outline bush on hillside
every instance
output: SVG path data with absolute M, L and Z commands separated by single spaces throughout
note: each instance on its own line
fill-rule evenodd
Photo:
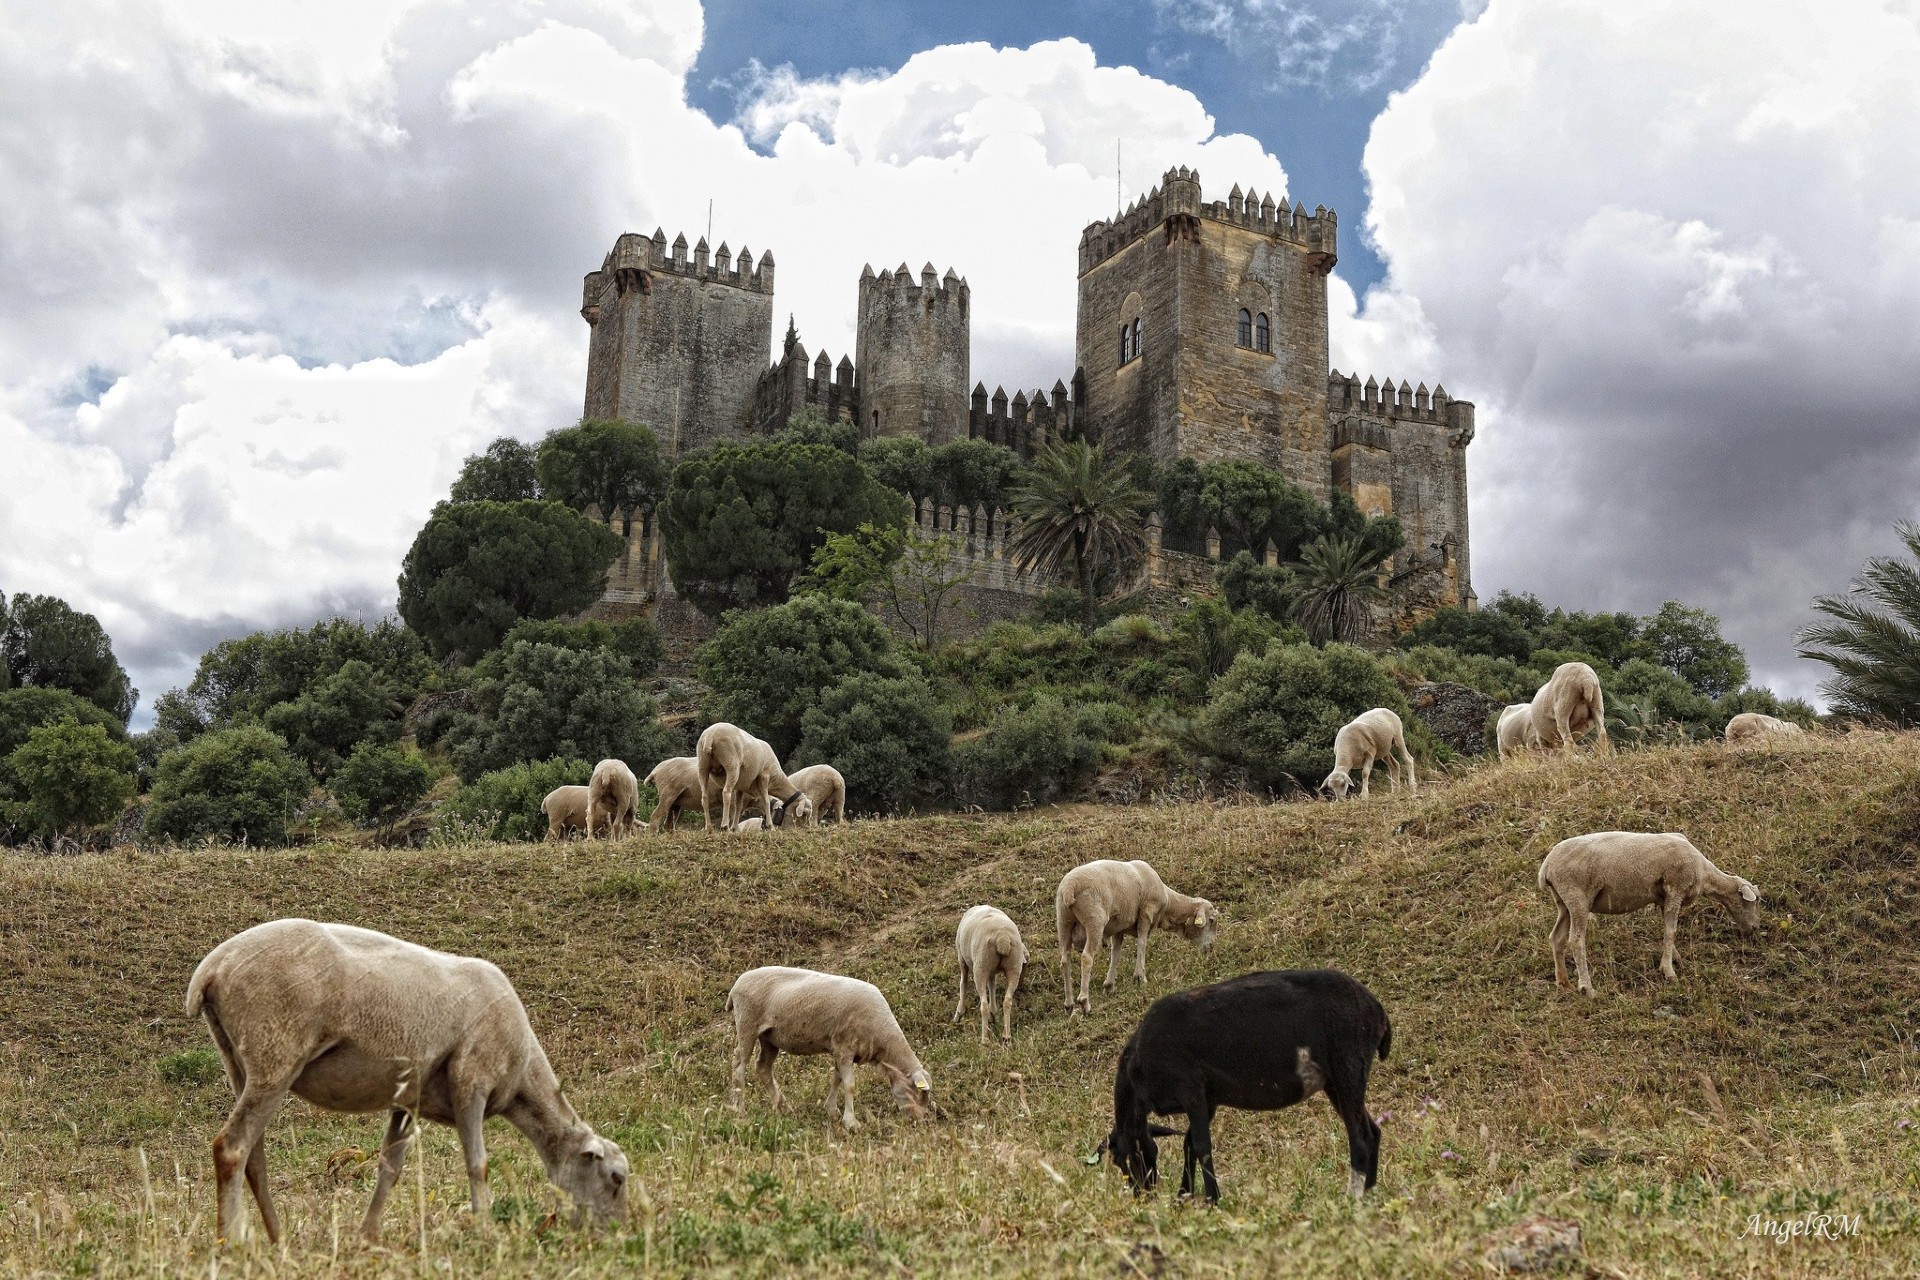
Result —
M 38 825 L 22 807 L 29 803 L 10 761 L 11 753 L 26 743 L 36 729 L 66 721 L 100 728 L 114 743 L 127 740 L 123 724 L 110 712 L 65 689 L 30 687 L 0 690 L 0 840 L 16 840 L 27 837 Z
M 78 612 L 57 596 L 22 594 L 7 599 L 0 595 L 0 657 L 12 686 L 62 689 L 73 693 L 112 715 L 123 729 L 139 695 L 115 656 L 109 638 L 94 615 Z
M 711 721 L 729 721 L 770 743 L 783 760 L 799 744 L 804 716 L 831 687 L 860 672 L 897 677 L 908 671 L 891 635 L 877 617 L 853 602 L 808 595 L 768 609 L 733 614 L 697 655 L 698 672 L 711 691 L 706 708 Z
M 1378 706 L 1394 710 L 1407 726 L 1411 748 L 1414 724 L 1409 708 L 1385 666 L 1362 650 L 1344 645 L 1275 644 L 1261 654 L 1243 653 L 1214 687 L 1201 721 L 1212 751 L 1246 768 L 1256 780 L 1272 785 L 1290 778 L 1309 788 L 1317 784 L 1332 766 L 1332 745 L 1338 730 L 1360 713 Z
M 575 426 L 551 431 L 537 446 L 535 469 L 542 496 L 568 505 L 584 514 L 592 507 L 610 528 L 618 518 L 623 538 L 630 535 L 632 519 L 636 512 L 652 510 L 666 491 L 667 471 L 657 440 L 647 427 L 615 419 L 583 419 Z
M 305 766 L 294 756 L 282 738 L 259 725 L 243 725 L 206 733 L 160 759 L 143 827 L 146 838 L 186 843 L 210 839 L 243 840 L 255 844 L 284 844 L 293 810 L 308 795 L 312 781 Z
M 503 648 L 521 640 L 580 650 L 605 649 L 621 655 L 628 664 L 628 672 L 635 680 L 647 680 L 654 675 L 665 658 L 665 644 L 657 625 L 649 618 L 637 617 L 615 624 L 594 620 L 571 622 L 554 619 L 525 619 L 514 625 L 503 641 Z M 480 665 L 484 668 L 488 661 L 484 659 Z
M 1716 701 L 1715 732 L 1724 731 L 1725 723 L 1736 715 L 1747 712 L 1756 712 L 1791 721 L 1805 728 L 1814 727 L 1818 722 L 1818 714 L 1812 705 L 1803 700 L 1795 698 L 1780 698 L 1768 689 L 1750 686 L 1725 695 Z
M 785 427 L 774 433 L 772 437 L 775 443 L 795 445 L 822 445 L 833 448 L 850 455 L 858 455 L 861 445 L 861 433 L 857 423 L 841 420 L 828 421 L 818 409 L 809 406 L 790 416 Z
M 183 743 L 210 727 L 223 727 L 244 719 L 264 719 L 273 709 L 308 695 L 351 662 L 363 663 L 402 706 L 433 687 L 437 671 L 420 637 L 392 618 L 370 624 L 338 617 L 308 627 L 254 633 L 222 642 L 201 657 L 194 676 L 185 689 L 166 692 L 155 702 L 155 731 Z
M 262 720 L 268 728 L 281 736 L 317 779 L 325 780 L 359 744 L 390 744 L 399 738 L 406 701 L 392 685 L 378 677 L 369 663 L 353 659 L 295 700 L 270 708 Z
M 103 725 L 65 720 L 31 729 L 25 742 L 5 757 L 19 800 L 15 802 L 0 800 L 0 824 L 50 838 L 117 820 L 136 791 L 136 762 L 134 750 L 123 741 L 113 739 Z
M 801 739 L 788 767 L 795 769 L 818 763 L 832 764 L 846 780 L 849 812 L 892 814 L 944 792 L 950 781 L 951 718 L 919 675 L 895 677 L 868 672 L 851 675 L 828 689 L 803 717 Z
M 335 774 L 329 788 L 348 817 L 385 826 L 407 812 L 424 797 L 432 786 L 433 774 L 430 765 L 416 753 L 394 745 L 364 743 L 354 749 Z
M 954 790 L 960 803 L 988 809 L 1006 809 L 1051 803 L 1090 778 L 1098 763 L 1101 743 L 1096 724 L 1087 724 L 1057 697 L 1043 693 L 1024 708 L 1012 706 L 1001 707 L 978 737 L 958 745 L 954 752 Z
M 479 501 L 509 502 L 539 499 L 542 495 L 537 474 L 536 452 L 534 447 L 511 437 L 499 437 L 492 441 L 482 453 L 468 456 L 450 490 L 449 500 L 456 503 Z
M 515 764 L 480 776 L 465 785 L 439 812 L 439 824 L 442 831 L 480 836 L 492 840 L 544 840 L 549 822 L 540 811 L 541 802 L 556 786 L 588 784 L 594 765 L 582 758 L 559 758 Z M 642 813 L 651 812 L 647 798 L 652 790 L 643 786 Z

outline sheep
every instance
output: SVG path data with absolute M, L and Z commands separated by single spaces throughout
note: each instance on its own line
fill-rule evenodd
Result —
M 499 1114 L 529 1138 L 552 1181 L 577 1202 L 576 1220 L 625 1218 L 629 1167 L 624 1153 L 580 1119 L 566 1099 L 513 986 L 497 967 L 483 960 L 442 953 L 366 929 L 290 918 L 259 924 L 220 943 L 197 966 L 186 993 L 185 1014 L 203 1017 L 239 1096 L 213 1144 L 219 1238 L 238 1243 L 248 1230 L 240 1178 L 243 1169 L 271 1241 L 281 1236 L 266 1177 L 264 1134 L 289 1091 L 328 1111 L 389 1114 L 372 1202 L 361 1225 L 364 1236 L 377 1241 L 381 1212 L 402 1165 L 417 1118 L 454 1125 L 462 1141 L 474 1217 L 485 1222 L 490 1208 L 483 1122 Z
M 1791 736 L 1804 734 L 1802 727 L 1795 723 L 1760 713 L 1749 712 L 1736 715 L 1729 720 L 1725 732 L 1725 742 L 1730 746 L 1762 740 L 1771 736 Z
M 1359 776 L 1361 798 L 1368 798 L 1371 769 L 1376 761 L 1385 761 L 1392 787 L 1398 789 L 1402 759 L 1409 785 L 1414 795 L 1419 794 L 1413 760 L 1406 746 L 1403 725 L 1397 714 L 1387 708 L 1374 708 L 1358 716 L 1338 731 L 1334 744 L 1335 765 L 1321 786 L 1336 799 L 1345 798 L 1351 786 L 1350 771 Z
M 767 823 L 773 823 L 773 800 L 780 799 L 791 808 L 790 817 L 803 824 L 812 816 L 812 801 L 789 780 L 770 745 L 728 722 L 718 722 L 705 729 L 698 740 L 696 757 L 698 773 L 707 787 L 718 787 L 722 830 L 731 830 L 742 816 L 746 805 L 757 797 Z M 711 811 L 706 814 L 706 826 L 712 827 Z
M 1095 953 L 1104 942 L 1110 949 L 1110 965 L 1103 987 L 1110 991 L 1116 983 L 1118 941 L 1131 933 L 1136 939 L 1135 977 L 1140 984 L 1146 981 L 1145 958 L 1149 933 L 1157 926 L 1172 927 L 1204 949 L 1213 944 L 1219 915 L 1210 900 L 1182 895 L 1169 889 L 1148 862 L 1098 860 L 1074 868 L 1062 878 L 1056 892 L 1056 918 L 1067 1009 L 1091 1013 L 1088 989 Z M 1079 995 L 1076 1001 L 1073 984 L 1071 950 L 1081 946 Z
M 1001 911 L 989 905 L 976 905 L 963 914 L 957 930 L 955 944 L 959 968 L 959 995 L 952 1022 L 958 1024 L 965 1010 L 969 977 L 973 981 L 979 1000 L 980 1044 L 987 1044 L 993 988 L 996 977 L 1004 978 L 1001 1040 L 1011 1044 L 1010 1020 L 1013 1001 L 1029 955 L 1015 923 Z
M 878 1063 L 886 1072 L 894 1098 L 915 1120 L 939 1114 L 931 1096 L 931 1077 L 908 1044 L 883 994 L 872 983 L 800 968 L 769 966 L 750 970 L 735 980 L 724 1005 L 732 1016 L 736 1034 L 732 1076 L 732 1100 L 735 1110 L 743 1112 L 746 1069 L 757 1050 L 756 1074 L 778 1110 L 785 1098 L 771 1072 L 780 1051 L 801 1055 L 828 1055 L 834 1059 L 834 1074 L 825 1104 L 830 1117 L 836 1112 L 836 1095 L 844 1107 L 838 1119 L 849 1133 L 859 1127 L 854 1111 L 854 1067 L 862 1063 Z
M 657 802 L 649 822 L 650 829 L 657 832 L 667 829 L 676 829 L 681 808 L 691 803 L 699 803 L 704 817 L 711 804 L 717 803 L 717 792 L 712 786 L 702 788 L 697 757 L 690 756 L 669 758 L 659 762 L 644 780 L 655 791 Z
M 1150 1114 L 1187 1116 L 1181 1195 L 1192 1194 L 1196 1166 L 1202 1175 L 1206 1200 L 1218 1201 L 1210 1128 L 1218 1107 L 1277 1111 L 1324 1091 L 1346 1128 L 1350 1161 L 1349 1192 L 1358 1199 L 1377 1182 L 1380 1129 L 1368 1113 L 1365 1094 L 1374 1057 L 1388 1059 L 1392 1027 L 1383 1006 L 1361 982 L 1334 970 L 1289 970 L 1253 973 L 1162 997 L 1150 1007 L 1121 1053 L 1114 1081 L 1114 1126 L 1095 1154 L 1107 1154 L 1127 1175 L 1135 1194 L 1144 1194 L 1158 1182 L 1156 1137 L 1176 1136 L 1175 1130 L 1149 1122 Z
M 1612 746 L 1606 730 L 1602 690 L 1597 675 L 1590 666 L 1581 661 L 1560 664 L 1531 701 L 1527 740 L 1529 747 L 1548 749 L 1563 745 L 1566 754 L 1572 755 L 1578 738 L 1589 729 L 1593 730 L 1596 749 L 1603 754 L 1612 754 Z
M 1674 943 L 1680 913 L 1701 897 L 1717 902 L 1740 924 L 1750 930 L 1760 925 L 1760 893 L 1750 881 L 1720 871 L 1680 833 L 1601 832 L 1564 839 L 1547 852 L 1536 881 L 1557 906 L 1557 917 L 1550 936 L 1557 985 L 1567 987 L 1565 956 L 1570 947 L 1574 956 L 1579 990 L 1594 996 L 1585 943 L 1591 914 L 1625 915 L 1651 905 L 1659 907 L 1665 919 L 1660 970 L 1669 981 L 1678 980 L 1674 968 Z
M 1531 702 L 1508 705 L 1501 713 L 1496 727 L 1496 743 L 1499 759 L 1503 762 L 1527 748 L 1531 734 Z
M 587 810 L 589 839 L 593 838 L 599 815 L 605 814 L 608 834 L 615 840 L 631 833 L 637 824 L 638 782 L 630 768 L 622 760 L 604 759 L 596 765 L 590 778 Z
M 843 776 L 832 765 L 820 764 L 800 769 L 789 775 L 789 781 L 808 796 L 811 803 L 808 825 L 817 825 L 825 821 L 830 812 L 835 822 L 845 823 L 846 785 Z
M 735 829 L 739 832 L 765 833 L 772 831 L 774 827 L 767 824 L 764 819 L 758 816 L 742 819 Z
M 540 812 L 548 818 L 549 826 L 546 838 L 549 842 L 566 839 L 574 830 L 585 830 L 590 787 L 583 785 L 564 785 L 551 790 L 541 803 Z

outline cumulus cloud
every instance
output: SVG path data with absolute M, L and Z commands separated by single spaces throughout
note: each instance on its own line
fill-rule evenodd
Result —
M 1915 513 L 1920 417 L 1899 381 L 1920 354 L 1920 173 L 1911 162 L 1910 139 L 1920 135 L 1920 20 L 1875 0 L 1760 0 L 1732 7 L 1707 0 L 1586 0 L 1546 7 L 1496 0 L 1438 49 L 1425 73 L 1376 119 L 1365 159 L 1373 199 L 1366 226 L 1389 271 L 1348 329 L 1388 349 L 1429 340 L 1451 391 L 1480 401 L 1482 430 L 1473 448 L 1475 576 L 1482 583 L 1535 590 L 1551 600 L 1646 610 L 1673 596 L 1719 611 L 1764 678 L 1806 693 L 1823 673 L 1793 658 L 1791 638 L 1813 594 L 1841 587 L 1867 554 L 1890 548 L 1892 521 Z

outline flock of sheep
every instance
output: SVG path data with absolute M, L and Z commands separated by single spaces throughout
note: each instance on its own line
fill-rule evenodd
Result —
M 265 1175 L 264 1130 L 289 1092 L 327 1110 L 390 1115 L 364 1232 L 371 1239 L 419 1118 L 450 1124 L 460 1133 L 475 1214 L 488 1212 L 484 1120 L 502 1115 L 529 1139 L 554 1183 L 574 1199 L 580 1219 L 625 1216 L 628 1159 L 572 1111 L 508 979 L 490 962 L 438 952 L 357 927 L 285 918 L 253 927 L 218 945 L 198 965 L 187 992 L 187 1015 L 204 1017 L 239 1097 L 213 1145 L 221 1239 L 238 1241 L 246 1232 L 242 1174 L 271 1240 L 280 1234 Z M 1392 1028 L 1383 1006 L 1360 982 L 1331 969 L 1254 973 L 1166 996 L 1151 1005 L 1122 1052 L 1114 1080 L 1114 1125 L 1100 1147 L 1142 1192 L 1157 1183 L 1156 1138 L 1176 1135 L 1150 1116 L 1185 1116 L 1183 1192 L 1218 1198 L 1209 1125 L 1218 1107 L 1277 1110 L 1324 1091 L 1347 1130 L 1353 1194 L 1375 1184 L 1380 1133 L 1364 1102 L 1372 1061 L 1388 1057 Z M 855 1067 L 877 1064 L 910 1117 L 938 1116 L 930 1074 L 915 1054 L 882 992 L 870 982 L 806 969 L 770 965 L 740 974 L 725 999 L 734 1032 L 731 1103 L 742 1110 L 749 1064 L 777 1108 L 784 1100 L 772 1068 L 780 1052 L 832 1058 L 827 1112 L 853 1131 Z M 1570 950 L 1580 990 L 1593 995 L 1585 947 L 1590 917 L 1658 907 L 1665 918 L 1661 971 L 1671 981 L 1677 918 L 1698 899 L 1717 902 L 1746 927 L 1758 925 L 1759 891 L 1747 880 L 1721 872 L 1682 835 L 1606 832 L 1562 840 L 1543 859 L 1537 881 L 1558 910 L 1551 937 L 1557 983 L 1564 987 Z M 1135 939 L 1134 978 L 1145 983 L 1147 940 L 1157 930 L 1177 933 L 1205 949 L 1214 942 L 1221 915 L 1213 902 L 1173 891 L 1146 861 L 1097 860 L 1068 870 L 1057 887 L 1054 914 L 1068 1015 L 1090 1015 L 1089 981 L 1101 946 L 1110 952 L 1105 988 L 1114 988 L 1122 940 Z M 769 744 L 723 722 L 702 733 L 695 756 L 665 761 L 647 776 L 659 797 L 651 825 L 657 832 L 693 803 L 726 831 L 844 817 L 845 783 L 829 765 L 785 774 Z M 953 941 L 960 986 L 953 1022 L 964 1017 L 971 984 L 985 1045 L 998 987 L 1001 1040 L 1011 1042 L 1012 1005 L 1029 957 L 1017 923 L 985 903 L 962 915 Z M 1599 680 L 1585 663 L 1563 664 L 1531 702 L 1506 709 L 1499 743 L 1571 750 L 1587 731 L 1607 750 Z M 621 761 L 601 761 L 587 786 L 556 789 L 544 802 L 552 839 L 576 829 L 622 836 L 637 827 L 638 780 Z M 1340 730 L 1326 790 L 1344 797 L 1357 771 L 1361 797 L 1376 760 L 1418 790 L 1399 717 L 1375 708 Z M 1727 741 L 1799 729 L 1767 716 L 1737 716 Z

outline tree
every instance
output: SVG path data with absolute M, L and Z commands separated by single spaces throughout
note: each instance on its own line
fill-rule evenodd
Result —
M 1227 605 L 1234 610 L 1252 608 L 1268 616 L 1281 619 L 1290 618 L 1297 589 L 1291 570 L 1283 565 L 1269 565 L 1257 561 L 1249 551 L 1240 550 L 1215 570 L 1215 580 Z
M 653 677 L 665 657 L 665 645 L 658 626 L 649 618 L 637 617 L 613 625 L 593 619 L 577 622 L 527 619 L 515 624 L 503 641 L 502 650 L 518 641 L 548 644 L 569 649 L 606 650 L 619 655 L 627 664 L 628 674 L 638 681 Z M 493 655 L 480 664 L 485 668 Z
M 1646 623 L 1640 637 L 1651 652 L 1652 660 L 1677 675 L 1701 695 L 1711 700 L 1735 691 L 1746 683 L 1750 669 L 1741 647 L 1721 637 L 1719 619 L 1704 610 L 1687 607 L 1676 601 L 1667 601 Z
M 906 496 L 915 508 L 936 496 L 936 482 L 931 449 L 917 436 L 883 436 L 864 442 L 860 447 L 858 456 L 880 483 Z
M 338 616 L 307 627 L 254 633 L 221 642 L 202 657 L 187 689 L 165 693 L 155 703 L 156 727 L 186 741 L 209 726 L 224 726 L 245 718 L 263 719 L 274 707 L 300 699 L 352 661 L 366 664 L 375 679 L 389 686 L 397 699 L 407 703 L 433 686 L 437 671 L 420 636 L 393 619 L 383 618 L 370 625 Z
M 160 760 L 143 827 L 147 839 L 189 842 L 213 838 L 262 844 L 284 844 L 295 807 L 310 794 L 311 780 L 306 769 L 277 735 L 254 723 L 209 731 Z
M 1083 629 L 1090 633 L 1096 625 L 1096 579 L 1103 565 L 1123 563 L 1140 555 L 1145 547 L 1144 514 L 1152 498 L 1135 486 L 1124 462 L 1110 459 L 1099 446 L 1076 440 L 1053 442 L 1037 453 L 1021 482 L 1009 495 L 1009 509 L 1020 521 L 1009 546 L 1017 566 L 1061 575 L 1071 568 L 1083 598 Z
M 884 527 L 902 524 L 906 518 L 905 503 L 852 456 L 825 445 L 763 444 L 718 446 L 690 456 L 677 466 L 661 512 L 669 568 L 675 589 L 712 617 L 734 608 L 758 608 L 786 601 L 793 581 L 827 537 L 868 523 Z
M 355 658 L 294 700 L 271 707 L 263 718 L 266 727 L 280 735 L 317 778 L 324 781 L 358 745 L 390 743 L 398 739 L 407 701 L 366 662 Z
M 799 744 L 805 712 L 818 703 L 825 692 L 850 676 L 863 673 L 900 677 L 908 669 L 894 650 L 894 640 L 877 618 L 856 603 L 819 596 L 798 596 L 783 605 L 732 615 L 696 656 L 699 675 L 712 691 L 706 707 L 710 720 L 729 721 L 770 743 L 783 759 Z
M 1080 718 L 1056 696 L 1042 693 L 1024 708 L 1010 704 L 999 708 L 981 735 L 958 745 L 954 753 L 954 787 L 960 801 L 989 809 L 1003 809 L 1050 803 L 1091 776 L 1099 761 L 1101 741 L 1097 726 Z
M 409 550 L 399 580 L 399 613 L 436 655 L 469 661 L 497 645 L 513 624 L 523 618 L 548 618 L 585 609 L 605 590 L 606 572 L 623 547 L 619 536 L 555 501 L 440 503 L 439 504 Z
M 417 753 L 389 744 L 362 743 L 340 767 L 330 787 L 346 816 L 386 827 L 424 798 L 432 784 L 432 768 Z
M 68 719 L 31 729 L 25 741 L 5 759 L 22 802 L 17 810 L 24 826 L 50 837 L 113 821 L 122 814 L 136 787 L 136 753 L 123 741 L 114 740 L 103 725 Z
M 1271 784 L 1287 776 L 1310 788 L 1326 774 L 1336 732 L 1361 712 L 1380 706 L 1396 711 L 1414 729 L 1410 711 L 1385 667 L 1363 651 L 1346 645 L 1273 644 L 1262 653 L 1243 652 L 1217 684 L 1200 721 L 1213 750 L 1245 766 L 1254 777 Z
M 877 528 L 869 523 L 850 533 L 832 535 L 815 553 L 811 568 L 796 588 L 798 592 L 860 602 L 874 601 L 883 605 L 921 648 L 931 649 L 938 641 L 951 597 L 974 579 L 977 570 L 966 560 L 959 539 L 946 535 L 928 539 L 901 528 Z
M 1847 714 L 1880 716 L 1904 728 L 1920 724 L 1920 523 L 1902 521 L 1895 529 L 1910 556 L 1878 556 L 1870 558 L 1844 595 L 1824 595 L 1814 599 L 1813 608 L 1828 619 L 1808 625 L 1798 633 L 1799 655 L 1829 665 L 1836 674 L 1821 686 L 1833 709 Z
M 1357 537 L 1321 538 L 1303 548 L 1298 566 L 1294 571 L 1299 592 L 1294 608 L 1294 618 L 1311 639 L 1319 643 L 1334 641 L 1350 644 L 1365 639 L 1371 629 L 1371 605 L 1385 599 L 1387 593 L 1377 580 L 1386 555 Z
M 508 502 L 540 499 L 542 495 L 537 471 L 536 452 L 532 446 L 510 437 L 500 437 L 491 442 L 484 452 L 467 457 L 450 493 L 450 500 L 456 503 L 478 501 Z
M 593 765 L 585 759 L 575 758 L 525 762 L 485 774 L 465 784 L 439 812 L 436 819 L 442 831 L 460 835 L 477 835 L 494 840 L 541 840 L 547 833 L 548 821 L 538 808 L 546 795 L 560 785 L 587 785 Z M 647 807 L 650 788 L 642 786 L 642 808 Z
M 1019 458 L 1012 450 L 983 439 L 965 438 L 931 449 L 928 453 L 932 495 L 939 505 L 970 510 L 979 505 L 993 512 L 1006 506 L 1008 492 L 1020 468 Z
M 1497 604 L 1476 610 L 1453 606 L 1438 609 L 1404 633 L 1399 642 L 1403 649 L 1434 647 L 1448 649 L 1463 655 L 1481 655 L 1525 664 L 1536 645 L 1528 628 L 1514 615 L 1499 608 Z
M 0 839 L 16 840 L 40 829 L 21 784 L 10 762 L 11 753 L 26 743 L 33 732 L 43 727 L 65 722 L 101 727 L 111 741 L 125 741 L 126 735 L 122 722 L 111 713 L 64 689 L 34 687 L 0 690 Z
M 124 727 L 139 697 L 114 654 L 110 640 L 94 615 L 76 611 L 58 597 L 17 594 L 0 614 L 0 654 L 13 686 L 65 689 L 89 701 L 116 717 Z
M 622 522 L 622 536 L 630 536 L 633 513 L 653 509 L 667 488 L 666 470 L 656 438 L 647 428 L 619 420 L 583 419 L 577 426 L 552 432 L 539 444 L 536 469 L 543 495 L 583 512 L 596 507 L 602 520 L 610 526 L 617 516 Z
M 803 716 L 801 740 L 793 755 L 794 768 L 821 762 L 832 763 L 846 779 L 849 806 L 857 812 L 896 813 L 943 790 L 949 779 L 952 720 L 924 679 L 916 674 L 894 677 L 872 672 L 850 675 L 825 691 Z
M 860 434 L 858 426 L 852 422 L 840 420 L 830 422 L 815 408 L 809 406 L 790 416 L 785 427 L 774 434 L 773 441 L 785 444 L 817 444 L 834 448 L 851 455 L 857 455 L 860 447 Z
M 1199 506 L 1207 520 L 1220 531 L 1223 552 L 1246 549 L 1258 554 L 1272 541 L 1282 562 L 1296 560 L 1306 542 L 1328 531 L 1329 512 L 1307 491 L 1287 480 L 1281 473 L 1248 462 L 1222 461 L 1203 465 Z

